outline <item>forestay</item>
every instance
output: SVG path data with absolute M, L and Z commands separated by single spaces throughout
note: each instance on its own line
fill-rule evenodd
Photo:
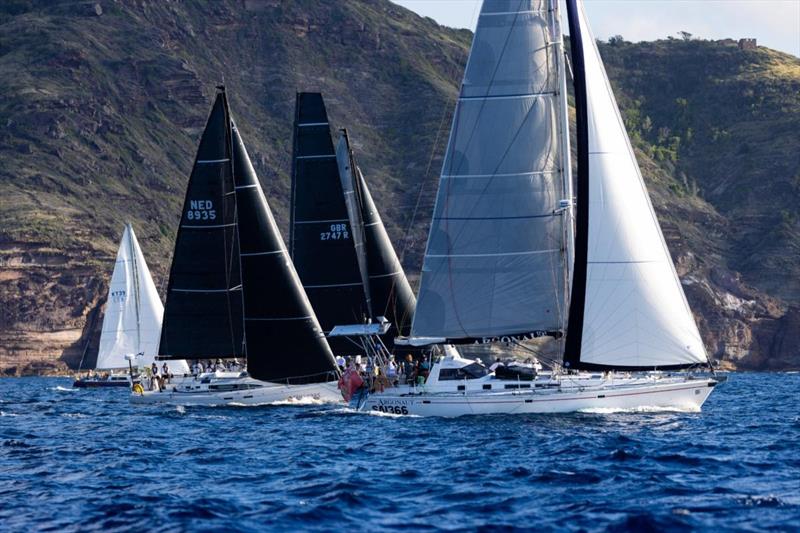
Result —
M 565 319 L 565 217 L 558 203 L 566 197 L 560 172 L 564 161 L 558 127 L 563 113 L 558 70 L 560 33 L 547 0 L 487 0 L 483 5 L 453 121 L 424 260 L 418 303 L 412 329 L 412 337 L 443 338 L 450 342 L 466 342 L 509 335 L 560 335 Z
M 588 188 L 588 219 L 578 221 L 576 239 L 576 261 L 580 260 L 579 248 L 583 245 L 586 263 L 585 280 L 578 279 L 581 270 L 576 263 L 575 291 L 585 290 L 585 307 L 575 309 L 578 319 L 583 312 L 581 331 L 572 331 L 573 319 L 571 315 L 565 363 L 574 368 L 606 367 L 640 369 L 671 367 L 707 362 L 706 352 L 674 268 L 620 115 L 594 39 L 581 4 L 571 0 L 570 11 L 573 53 L 584 55 L 575 59 L 576 69 L 584 66 L 586 109 L 585 142 L 581 143 L 581 122 L 579 113 L 579 151 L 588 149 L 588 169 L 579 168 L 579 180 L 589 180 L 578 187 L 578 203 L 586 202 L 585 192 Z M 574 305 L 583 299 L 579 293 L 573 300 Z M 579 341 L 577 346 L 569 341 L 569 336 Z M 582 77 L 576 72 L 576 82 Z

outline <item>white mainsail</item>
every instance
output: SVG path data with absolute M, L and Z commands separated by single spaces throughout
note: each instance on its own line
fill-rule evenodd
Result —
M 577 10 L 585 64 L 588 128 L 589 192 L 588 245 L 586 286 L 580 363 L 618 367 L 660 367 L 707 362 L 706 351 L 686 299 L 658 223 L 592 33 L 588 25 L 581 1 Z
M 456 340 L 561 331 L 565 323 L 567 252 L 565 237 L 570 221 L 559 203 L 569 195 L 563 173 L 568 164 L 562 135 L 565 107 L 558 65 L 561 60 L 561 39 L 555 0 L 488 0 L 483 4 L 456 109 L 442 172 L 423 266 L 418 301 L 411 337 Z
M 137 355 L 134 365 L 142 367 L 152 364 L 157 353 L 163 313 L 163 306 L 145 261 L 132 227 L 129 223 L 124 230 L 110 284 L 102 328 L 96 368 L 100 370 L 121 369 L 129 367 L 125 355 Z M 169 361 L 169 367 L 173 373 L 180 374 L 188 372 L 188 366 L 185 361 Z

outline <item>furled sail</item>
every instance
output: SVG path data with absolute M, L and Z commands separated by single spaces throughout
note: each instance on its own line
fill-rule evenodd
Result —
M 136 361 L 137 366 L 151 365 L 157 352 L 163 307 L 131 225 L 127 224 L 124 230 L 110 283 L 97 360 L 95 367 L 102 370 L 129 368 L 125 355 L 140 355 Z
M 562 168 L 568 165 L 559 133 L 564 111 L 558 67 L 561 37 L 551 0 L 486 0 L 483 4 L 456 109 L 443 168 L 423 266 L 418 302 L 411 336 L 455 343 L 497 339 L 506 336 L 560 335 L 565 323 L 567 291 L 564 276 L 566 265 L 565 225 L 570 223 L 559 203 L 566 197 Z
M 231 159 L 230 117 L 224 90 L 218 94 L 202 137 L 187 189 L 170 272 L 159 352 L 162 359 L 237 357 L 243 355 L 243 321 L 237 221 Z
M 237 128 L 233 125 L 233 166 L 238 216 L 244 307 L 245 341 L 249 374 L 254 378 L 266 381 L 294 384 L 326 382 L 336 378 L 336 367 L 333 355 L 293 266 Z
M 672 262 L 615 101 L 603 64 L 580 1 L 568 0 L 568 5 L 578 112 L 578 173 L 575 260 L 572 300 L 564 360 L 570 368 L 637 369 L 672 368 L 707 362 L 707 355 Z
M 290 246 L 291 256 L 309 299 L 326 334 L 336 325 L 362 323 L 369 317 L 369 309 L 347 209 L 340 179 L 336 156 L 331 138 L 327 114 L 321 93 L 299 93 L 297 97 L 292 184 L 292 204 L 290 230 Z M 335 353 L 352 353 L 354 346 L 345 339 L 331 340 Z
M 383 339 L 385 345 L 391 350 L 396 336 L 408 336 L 416 302 L 412 290 L 383 223 L 349 143 L 348 135 L 344 130 L 337 147 L 337 158 L 339 162 L 340 174 L 346 198 L 352 199 L 353 206 L 349 209 L 354 236 L 364 241 L 364 261 L 366 272 L 364 286 L 368 288 L 372 310 L 372 319 L 383 315 L 392 325 Z

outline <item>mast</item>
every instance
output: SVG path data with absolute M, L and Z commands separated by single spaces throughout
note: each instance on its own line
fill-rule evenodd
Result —
M 353 153 L 350 147 L 348 134 L 346 129 L 342 129 L 340 139 L 336 150 L 336 154 L 340 178 L 349 220 L 360 274 L 366 302 L 367 317 L 374 320 L 376 316 L 373 311 L 368 268 L 365 229 L 363 214 L 363 201 L 360 187 L 354 177 L 357 171 Z
M 566 78 L 566 55 L 558 0 L 550 0 L 551 25 L 553 38 L 552 46 L 556 49 L 556 65 L 558 80 L 558 102 L 559 120 L 558 125 L 560 137 L 559 150 L 560 171 L 562 182 L 563 197 L 559 207 L 562 217 L 564 251 L 566 268 L 563 272 L 564 287 L 563 294 L 562 329 L 567 332 L 570 297 L 574 259 L 574 206 L 571 161 L 569 118 Z M 562 344 L 566 338 L 562 337 Z

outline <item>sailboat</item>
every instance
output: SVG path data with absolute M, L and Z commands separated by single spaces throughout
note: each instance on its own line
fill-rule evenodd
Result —
M 128 372 L 134 368 L 147 368 L 154 362 L 160 333 L 163 307 L 131 224 L 125 225 L 109 287 L 97 358 L 93 375 L 76 379 L 73 386 L 78 388 L 101 387 L 130 387 Z M 170 363 L 170 372 L 176 375 L 182 375 L 189 372 L 187 362 L 178 360 Z
M 687 371 L 708 366 L 707 354 L 670 257 L 580 1 L 567 0 L 577 114 L 577 187 L 573 199 L 566 92 L 566 66 L 557 0 L 486 0 L 483 5 L 455 112 L 423 265 L 418 303 L 409 338 L 401 340 L 413 344 L 493 344 L 525 348 L 525 341 L 547 336 L 557 342 L 564 356 L 547 372 L 499 372 L 453 354 L 438 360 L 423 385 L 387 387 L 383 392 L 363 390 L 349 398 L 354 408 L 400 414 L 452 416 L 495 413 L 553 413 L 583 410 L 661 408 L 698 411 L 720 379 L 712 374 Z
M 335 326 L 387 320 L 389 327 L 380 337 L 389 350 L 393 349 L 393 339 L 399 335 L 408 336 L 416 302 L 411 288 L 353 153 L 347 131 L 342 129 L 335 149 L 327 113 L 321 93 L 297 93 L 295 123 L 290 232 L 290 248 L 293 261 L 325 333 L 329 334 Z M 343 338 L 328 338 L 336 355 L 365 354 L 362 347 Z
M 202 137 L 187 189 L 170 272 L 164 318 L 159 347 L 159 360 L 246 360 L 246 371 L 221 369 L 216 364 L 214 371 L 199 373 L 196 378 L 158 392 L 139 389 L 133 393 L 133 401 L 175 403 L 185 405 L 251 405 L 307 397 L 328 401 L 340 401 L 336 383 L 338 374 L 333 355 L 300 283 L 237 128 L 230 115 L 225 89 L 221 85 Z

